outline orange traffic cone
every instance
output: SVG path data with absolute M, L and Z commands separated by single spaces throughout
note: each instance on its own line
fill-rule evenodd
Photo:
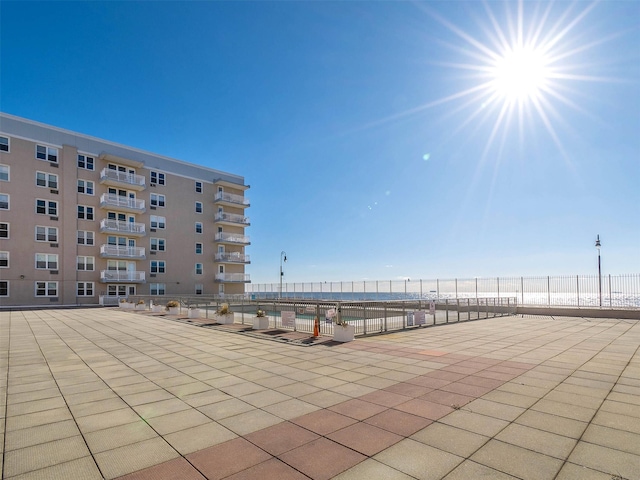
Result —
M 314 326 L 314 331 L 313 335 L 314 337 L 318 337 L 320 333 L 319 330 L 320 327 L 319 318 L 318 316 L 315 317 Z

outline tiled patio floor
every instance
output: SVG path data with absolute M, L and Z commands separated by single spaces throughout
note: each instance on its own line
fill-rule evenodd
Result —
M 0 467 L 3 479 L 306 479 L 537 479 L 640 479 L 640 323 L 631 320 L 542 317 L 505 317 L 368 337 L 341 346 L 330 343 L 308 347 L 283 343 L 116 309 L 0 311 Z

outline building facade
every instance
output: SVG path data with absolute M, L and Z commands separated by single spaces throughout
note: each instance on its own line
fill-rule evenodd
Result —
M 140 295 L 169 296 L 211 294 L 242 294 L 249 278 L 244 269 L 250 262 L 245 250 L 250 243 L 244 231 L 250 224 L 245 212 L 249 206 L 243 177 L 192 164 L 6 114 L 0 113 L 0 306 L 67 305 L 108 303 L 118 297 Z

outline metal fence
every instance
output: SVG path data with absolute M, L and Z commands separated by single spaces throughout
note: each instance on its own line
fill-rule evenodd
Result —
M 515 297 L 520 305 L 552 306 L 640 308 L 640 274 L 627 274 L 625 275 L 604 275 L 600 277 L 585 275 L 530 277 L 505 277 L 458 279 L 361 281 L 284 283 L 281 288 L 279 283 L 259 284 L 247 284 L 246 291 L 251 298 L 258 299 L 284 298 L 342 300 L 428 300 L 500 298 Z

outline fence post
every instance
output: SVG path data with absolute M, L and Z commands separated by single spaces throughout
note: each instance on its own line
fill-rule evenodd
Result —
M 579 281 L 579 277 L 580 276 L 576 275 L 576 286 L 577 304 L 578 308 L 580 305 L 580 298 Z
M 457 300 L 458 298 L 458 280 L 459 279 L 455 278 L 455 296 Z
M 551 277 L 547 276 L 547 284 L 548 302 L 548 306 L 551 306 L 550 297 L 550 278 Z
M 457 308 L 457 320 L 459 323 L 460 319 L 460 303 L 459 298 L 456 298 Z M 457 278 L 456 280 L 456 295 L 457 293 Z
M 612 307 L 612 300 L 611 281 L 611 274 L 609 274 L 608 277 L 608 289 L 610 308 Z
M 524 283 L 522 275 L 521 278 L 521 304 L 524 304 Z
M 385 301 L 384 306 L 384 331 L 386 332 L 388 327 L 387 326 L 387 304 Z
M 364 335 L 368 334 L 367 333 L 367 325 L 366 306 L 366 302 L 363 301 L 363 313 L 364 331 Z

